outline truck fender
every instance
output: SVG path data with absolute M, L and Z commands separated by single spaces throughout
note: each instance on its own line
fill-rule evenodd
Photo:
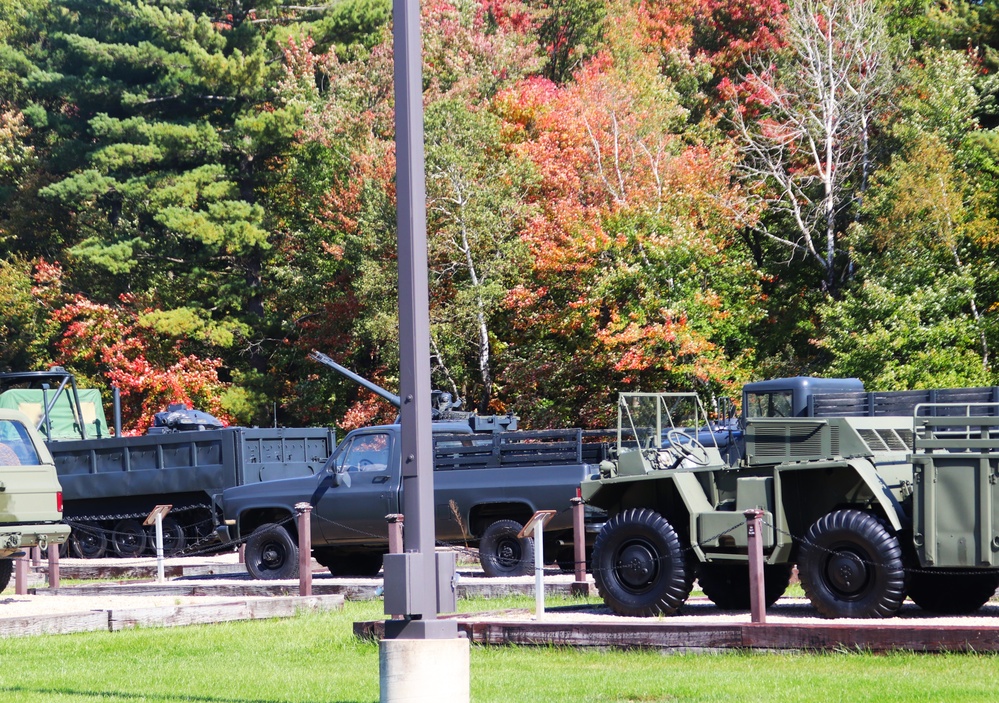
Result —
M 852 473 L 858 481 L 866 486 L 875 502 L 879 506 L 891 528 L 897 532 L 908 526 L 903 524 L 902 517 L 904 511 L 876 469 L 869 457 L 858 457 L 843 460 L 825 461 L 810 461 L 798 463 L 779 464 L 774 472 L 777 479 L 777 490 L 782 494 L 787 480 L 783 474 L 805 471 L 809 472 L 826 469 L 845 470 Z M 787 522 L 784 516 L 786 509 L 785 496 L 777 499 L 779 509 L 783 515 L 777 519 L 787 529 Z
M 874 497 L 881 507 L 890 525 L 896 532 L 902 530 L 903 526 L 899 516 L 904 513 L 901 506 L 869 458 L 852 459 L 847 462 L 857 473 L 860 477 L 870 488 Z

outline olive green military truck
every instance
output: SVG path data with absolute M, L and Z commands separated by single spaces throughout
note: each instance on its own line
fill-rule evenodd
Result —
M 825 617 L 892 617 L 908 597 L 928 612 L 965 613 L 979 609 L 997 590 L 999 577 L 999 404 L 965 396 L 957 402 L 938 402 L 941 395 L 928 394 L 924 403 L 914 396 L 895 396 L 891 413 L 861 412 L 836 400 L 837 415 L 819 418 L 809 405 L 792 403 L 792 386 L 801 390 L 808 378 L 765 382 L 757 397 L 744 398 L 745 415 L 740 423 L 711 426 L 695 394 L 620 394 L 616 455 L 581 485 L 583 499 L 608 511 L 608 519 L 595 541 L 592 562 L 593 577 L 604 600 L 616 613 L 641 616 L 676 612 L 686 600 L 696 577 L 703 592 L 718 606 L 729 609 L 749 609 L 746 509 L 762 509 L 765 595 L 768 606 L 783 594 L 795 563 L 805 595 Z
M 13 557 L 23 554 L 25 548 L 37 546 L 44 549 L 53 544 L 64 544 L 70 533 L 70 527 L 62 523 L 62 494 L 53 459 L 42 438 L 25 415 L 17 411 L 0 408 L 0 592 L 8 586 L 13 570 Z

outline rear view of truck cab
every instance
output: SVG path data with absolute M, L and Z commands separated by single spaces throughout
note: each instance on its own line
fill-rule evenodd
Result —
M 13 568 L 12 558 L 28 547 L 46 548 L 52 544 L 63 544 L 69 536 L 70 527 L 62 523 L 62 495 L 53 460 L 41 437 L 25 415 L 17 411 L 0 409 L 0 592 L 8 585 Z

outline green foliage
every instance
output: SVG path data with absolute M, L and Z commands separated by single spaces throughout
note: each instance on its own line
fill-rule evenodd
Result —
M 0 366 L 3 370 L 12 371 L 33 370 L 41 360 L 36 358 L 38 338 L 43 334 L 42 320 L 45 312 L 34 295 L 30 264 L 20 260 L 0 261 L 0 337 Z
M 861 110 L 845 111 L 853 130 L 830 142 L 852 159 L 826 170 L 829 189 L 841 186 L 807 261 L 793 249 L 804 241 L 794 208 L 777 212 L 776 193 L 737 182 L 734 170 L 745 157 L 719 118 L 732 106 L 717 96 L 739 96 L 744 127 L 786 144 L 794 124 L 773 122 L 774 98 L 758 90 L 771 69 L 805 50 L 777 0 L 657 0 L 642 2 L 443 0 L 422 5 L 433 384 L 456 391 L 479 409 L 512 410 L 533 425 L 602 425 L 618 389 L 699 389 L 709 400 L 748 378 L 803 373 L 861 375 L 872 387 L 992 382 L 994 349 L 999 348 L 999 133 L 994 131 L 995 3 L 854 3 L 854 9 L 879 9 L 868 29 L 886 28 L 910 49 L 897 65 L 890 45 L 881 67 L 897 67 L 895 82 L 877 82 Z M 114 362 L 127 367 L 133 418 L 149 410 L 137 396 L 206 398 L 220 413 L 246 423 L 284 422 L 349 426 L 394 416 L 394 410 L 304 357 L 314 347 L 396 391 L 398 360 L 393 64 L 388 0 L 351 0 L 322 7 L 217 0 L 0 0 L 0 249 L 6 264 L 0 271 L 0 364 L 36 367 L 59 358 L 97 382 L 108 383 Z M 808 183 L 787 204 L 823 199 L 806 139 L 784 154 L 786 172 Z M 840 71 L 851 79 L 883 77 L 871 57 L 861 69 Z M 861 31 L 846 58 L 874 37 Z M 752 81 L 741 75 L 748 61 L 762 70 Z
M 542 73 L 545 77 L 557 83 L 564 83 L 570 79 L 573 72 L 599 49 L 603 28 L 602 24 L 607 12 L 606 3 L 599 0 L 542 0 L 535 6 L 538 41 L 548 59 Z
M 858 377 L 870 388 L 884 390 L 990 385 L 994 379 L 983 361 L 978 329 L 967 315 L 969 282 L 956 274 L 939 272 L 931 285 L 889 287 L 880 283 L 867 282 L 841 301 L 826 304 L 820 310 L 827 333 L 818 344 L 834 357 L 826 372 L 832 377 Z

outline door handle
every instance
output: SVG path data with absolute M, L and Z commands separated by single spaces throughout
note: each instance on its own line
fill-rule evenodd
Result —
M 373 477 L 372 482 L 374 484 L 378 484 L 387 483 L 390 477 L 387 475 L 381 475 Z

